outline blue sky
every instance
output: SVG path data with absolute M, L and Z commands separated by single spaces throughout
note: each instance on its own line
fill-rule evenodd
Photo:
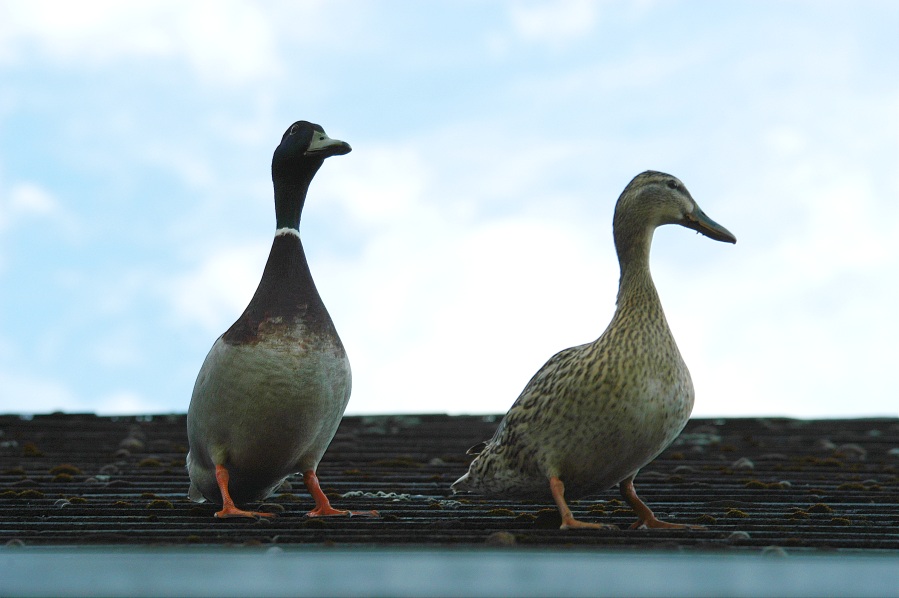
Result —
M 787 415 L 797 417 L 899 415 L 898 351 L 899 317 L 899 4 L 892 2 L 416 2 L 30 2 L 0 2 L 0 412 L 88 411 L 103 413 L 184 412 L 198 368 L 213 341 L 238 316 L 256 288 L 274 231 L 270 155 L 287 125 L 309 119 L 354 147 L 352 154 L 328 160 L 312 184 L 301 231 L 315 279 L 350 354 L 355 386 L 348 413 L 504 412 L 539 366 L 557 350 L 597 338 L 613 313 L 618 271 L 610 233 L 613 204 L 631 177 L 649 168 L 679 176 L 706 212 L 737 235 L 737 246 L 717 243 L 678 227 L 662 227 L 655 236 L 651 266 L 666 312 L 697 389 L 695 416 Z

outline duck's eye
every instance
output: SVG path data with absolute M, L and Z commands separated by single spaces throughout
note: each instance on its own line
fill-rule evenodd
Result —
M 678 188 L 678 184 L 677 182 L 673 180 L 670 180 L 667 182 L 667 186 L 671 189 L 676 189 Z
M 297 124 L 295 124 L 291 126 L 291 127 L 288 134 L 291 135 L 295 134 L 299 127 Z

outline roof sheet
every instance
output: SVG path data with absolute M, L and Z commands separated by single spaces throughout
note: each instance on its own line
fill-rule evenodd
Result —
M 214 505 L 189 503 L 184 459 L 187 449 L 184 415 L 101 417 L 88 414 L 55 414 L 30 417 L 0 415 L 0 546 L 160 545 L 169 547 L 214 545 L 371 547 L 378 546 L 480 547 L 514 545 L 535 548 L 697 550 L 789 553 L 831 551 L 895 554 L 899 551 L 899 419 L 816 420 L 766 419 L 692 420 L 676 442 L 636 477 L 637 491 L 661 519 L 705 525 L 703 530 L 628 530 L 633 514 L 614 489 L 572 503 L 578 518 L 618 524 L 620 531 L 558 530 L 559 520 L 552 503 L 453 495 L 448 486 L 467 469 L 466 448 L 492 435 L 499 416 L 407 415 L 345 418 L 319 469 L 322 486 L 335 506 L 360 510 L 377 509 L 382 517 L 308 519 L 304 515 L 313 505 L 300 480 L 285 484 L 261 509 L 279 513 L 273 520 L 214 519 Z

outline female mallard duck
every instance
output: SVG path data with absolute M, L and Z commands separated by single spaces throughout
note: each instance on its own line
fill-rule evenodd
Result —
M 638 471 L 669 446 L 687 423 L 695 399 L 691 378 L 667 324 L 649 269 L 650 245 L 655 228 L 665 224 L 681 224 L 717 241 L 737 242 L 728 230 L 706 217 L 679 179 L 664 173 L 648 171 L 636 176 L 623 191 L 614 210 L 613 234 L 621 272 L 616 310 L 609 326 L 596 341 L 558 352 L 535 374 L 501 422 L 493 438 L 482 445 L 468 472 L 453 484 L 454 491 L 469 491 L 491 495 L 552 496 L 562 516 L 562 529 L 615 527 L 575 520 L 565 500 L 565 495 L 577 497 L 616 485 L 639 518 L 632 527 L 686 527 L 658 520 L 634 491 L 633 480 Z
M 312 279 L 299 234 L 300 218 L 310 182 L 327 157 L 346 154 L 352 150 L 346 142 L 330 139 L 319 125 L 298 121 L 289 127 L 274 153 L 272 163 L 277 229 L 259 287 L 241 317 L 214 343 L 201 368 L 194 387 L 187 418 L 190 449 L 186 462 L 191 482 L 189 497 L 197 501 L 210 500 L 223 505 L 216 517 L 258 517 L 272 514 L 241 510 L 235 504 L 265 499 L 291 473 L 303 472 L 304 483 L 317 504 L 309 516 L 344 515 L 349 512 L 333 509 L 320 488 L 315 469 L 336 432 L 351 393 L 351 370 L 345 350 Z

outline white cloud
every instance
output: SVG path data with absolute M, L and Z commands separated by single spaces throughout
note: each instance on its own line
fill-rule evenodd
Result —
M 10 232 L 24 229 L 37 230 L 36 224 L 48 227 L 48 231 L 61 232 L 70 238 L 77 235 L 82 229 L 77 218 L 59 202 L 56 197 L 42 186 L 29 181 L 16 182 L 7 191 L 0 183 L 0 232 L 9 235 Z M 4 271 L 10 259 L 15 259 L 16 255 L 5 247 L 4 238 L 0 237 L 0 275 Z
M 895 339 L 899 334 L 899 320 L 888 315 L 899 301 L 899 289 L 886 273 L 899 271 L 899 243 L 895 231 L 899 207 L 893 198 L 881 196 L 875 189 L 876 172 L 853 160 L 835 164 L 825 148 L 777 155 L 780 163 L 754 180 L 752 196 L 740 197 L 751 189 L 728 192 L 733 221 L 722 220 L 740 239 L 736 247 L 714 252 L 722 255 L 702 274 L 659 268 L 656 276 L 673 330 L 693 374 L 697 392 L 696 415 L 776 414 L 801 417 L 850 416 L 862 414 L 899 415 L 899 404 L 883 373 L 890 370 Z M 807 133 L 790 133 L 793 140 Z M 702 303 L 698 314 L 694 303 Z
M 346 217 L 354 219 L 366 227 L 388 226 L 398 218 L 407 220 L 411 212 L 419 210 L 427 200 L 427 190 L 431 179 L 430 170 L 431 165 L 426 162 L 418 148 L 410 144 L 404 145 L 400 143 L 368 146 L 363 153 L 353 154 L 353 159 L 326 165 L 329 170 L 328 187 L 315 187 L 312 193 L 332 194 L 345 211 Z
M 91 411 L 99 415 L 124 415 L 166 413 L 175 411 L 159 404 L 157 401 L 150 400 L 136 392 L 129 390 L 119 390 L 92 400 Z
M 354 371 L 354 393 L 349 408 L 352 413 L 378 412 L 388 400 L 393 411 L 497 412 L 508 407 L 533 372 L 557 350 L 598 337 L 612 313 L 618 272 L 613 258 L 598 256 L 611 250 L 611 239 L 597 240 L 593 225 L 571 222 L 550 190 L 553 171 L 536 167 L 562 161 L 571 150 L 560 143 L 528 144 L 505 136 L 502 146 L 481 141 L 500 137 L 498 132 L 479 129 L 477 152 L 471 152 L 464 133 L 446 131 L 371 149 L 342 165 L 329 164 L 329 179 L 315 191 L 323 196 L 316 205 L 324 204 L 329 194 L 346 210 L 342 217 L 362 223 L 361 250 L 352 256 L 321 255 L 320 261 L 311 263 L 319 288 L 349 351 Z
M 770 128 L 764 135 L 768 144 L 778 157 L 783 158 L 793 158 L 808 147 L 808 141 L 805 135 L 795 127 L 784 125 Z
M 90 344 L 90 351 L 98 364 L 103 367 L 114 368 L 139 365 L 146 357 L 139 344 L 137 332 L 132 325 L 123 327 L 114 328 L 98 335 Z
M 173 144 L 169 145 L 159 144 L 150 142 L 140 149 L 140 155 L 149 167 L 160 167 L 177 176 L 193 190 L 198 189 L 208 190 L 215 187 L 216 177 L 220 175 L 210 162 L 210 157 L 196 148 L 187 148 Z
M 38 377 L 29 372 L 5 370 L 0 369 L 0 413 L 34 414 L 55 412 L 82 413 L 94 413 L 101 415 L 160 413 L 177 411 L 164 404 L 150 400 L 133 390 L 120 390 L 97 397 L 79 396 L 74 390 L 64 383 L 45 376 Z
M 356 381 L 350 412 L 447 410 L 453 412 L 504 411 L 534 372 L 554 351 L 598 337 L 611 317 L 617 283 L 617 267 L 607 225 L 564 212 L 560 198 L 582 206 L 597 201 L 592 190 L 568 199 L 552 193 L 553 165 L 589 171 L 592 158 L 506 137 L 501 151 L 480 150 L 472 161 L 463 144 L 439 135 L 378 150 L 378 160 L 359 155 L 352 169 L 353 183 L 334 187 L 350 218 L 357 209 L 370 224 L 360 261 L 328 263 L 324 268 L 333 275 L 326 298 L 349 348 Z M 776 154 L 776 164 L 721 189 L 704 208 L 741 239 L 735 248 L 677 230 L 659 231 L 652 266 L 672 328 L 693 373 L 698 395 L 697 416 L 757 413 L 815 416 L 883 413 L 886 395 L 876 370 L 890 352 L 888 339 L 899 335 L 894 323 L 876 321 L 881 302 L 897 292 L 881 275 L 899 267 L 894 230 L 897 206 L 874 190 L 872 174 L 855 160 L 837 165 L 829 151 L 812 151 L 814 136 L 801 127 L 761 130 L 750 143 L 768 144 L 759 155 Z M 833 403 L 834 387 L 849 395 L 858 387 L 863 374 L 868 395 Z M 390 198 L 383 213 L 377 213 L 380 202 L 359 206 L 368 197 Z M 849 366 L 860 351 L 871 353 L 864 366 Z M 502 197 L 511 184 L 514 206 Z M 403 176 L 384 177 L 385 167 Z M 465 172 L 464 183 L 454 183 L 458 172 Z M 605 200 L 611 213 L 614 192 Z M 393 154 L 405 157 L 390 165 Z
M 514 33 L 527 41 L 539 42 L 552 46 L 562 46 L 591 32 L 597 21 L 599 2 L 592 0 L 544 0 L 539 2 L 514 2 L 509 7 L 509 14 Z
M 65 212 L 56 198 L 48 191 L 41 186 L 31 182 L 20 182 L 15 184 L 5 194 L 0 188 L 0 231 L 8 228 L 25 219 L 62 220 L 65 216 Z
M 219 247 L 197 260 L 191 269 L 161 283 L 161 291 L 175 318 L 181 323 L 199 327 L 205 333 L 216 335 L 221 334 L 240 314 L 249 302 L 258 284 L 268 252 L 268 243 L 246 243 Z
M 78 399 L 70 388 L 63 383 L 44 377 L 39 378 L 19 371 L 0 370 L 0 413 L 40 413 L 56 411 L 82 411 L 85 404 Z
M 361 288 L 383 288 L 380 298 L 343 324 L 352 332 L 351 356 L 357 380 L 350 408 L 355 412 L 375 412 L 386 395 L 396 410 L 411 411 L 494 412 L 507 409 L 532 373 L 553 353 L 569 345 L 589 341 L 600 335 L 613 306 L 616 271 L 608 272 L 576 231 L 523 218 L 503 219 L 482 224 L 458 238 L 440 237 L 411 254 L 399 245 L 393 254 L 391 272 L 383 278 L 380 263 L 362 263 L 356 273 L 370 272 Z
M 0 62 L 19 64 L 29 61 L 33 51 L 60 64 L 87 64 L 100 67 L 136 58 L 158 59 L 181 58 L 206 80 L 217 83 L 242 83 L 279 74 L 281 66 L 273 41 L 275 37 L 268 19 L 257 4 L 234 0 L 222 2 L 175 2 L 123 3 L 107 0 L 91 0 L 74 4 L 44 0 L 5 3 L 4 21 L 0 28 Z
M 263 172 L 244 168 L 253 159 L 264 168 L 285 111 L 326 112 L 325 125 L 346 131 L 355 153 L 327 164 L 314 185 L 303 226 L 316 280 L 349 350 L 356 381 L 351 411 L 503 411 L 551 353 L 601 334 L 612 312 L 617 274 L 609 224 L 613 200 L 629 177 L 650 166 L 681 175 L 708 213 L 738 235 L 736 248 L 670 228 L 657 234 L 652 268 L 676 338 L 695 377 L 698 414 L 867 414 L 896 404 L 888 396 L 899 299 L 892 272 L 899 271 L 896 89 L 884 80 L 886 21 L 873 11 L 823 10 L 810 20 L 795 11 L 710 12 L 688 3 L 662 6 L 659 13 L 597 2 L 511 3 L 493 9 L 465 4 L 454 21 L 405 20 L 375 4 L 311 3 L 223 4 L 7 3 L 0 25 L 0 67 L 34 74 L 38 87 L 16 76 L 0 102 L 5 119 L 38 118 L 84 139 L 123 138 L 121 172 L 108 171 L 104 154 L 91 162 L 96 183 L 108 176 L 121 187 L 159 177 L 169 186 L 149 220 L 127 209 L 83 217 L 102 239 L 116 225 L 117 273 L 106 270 L 109 243 L 83 244 L 61 272 L 38 251 L 34 270 L 48 269 L 48 281 L 73 280 L 72 320 L 27 332 L 28 359 L 48 365 L 76 354 L 63 346 L 75 341 L 89 359 L 130 366 L 145 353 L 151 381 L 110 394 L 91 377 L 71 374 L 72 388 L 21 376 L 12 388 L 79 410 L 100 395 L 89 409 L 153 408 L 143 397 L 163 396 L 159 381 L 200 360 L 209 342 L 240 314 L 258 283 L 270 239 L 248 240 L 250 217 L 271 225 L 271 188 Z M 73 178 L 72 188 L 22 180 L 0 191 L 0 230 L 17 232 L 67 221 L 83 177 L 76 171 L 97 151 L 82 143 L 78 152 L 26 158 Z M 191 73 L 201 83 L 235 86 L 213 97 L 179 79 L 140 81 L 141 87 L 116 88 L 123 67 L 134 73 Z M 66 93 L 100 74 L 112 111 L 91 111 L 65 101 Z M 163 302 L 177 327 L 161 326 L 184 343 L 157 354 L 136 342 L 160 337 L 156 299 Z M 495 49 L 504 64 L 486 63 L 474 40 L 496 30 Z M 111 326 L 85 340 L 83 323 L 113 316 L 137 328 Z M 7 156 L 36 128 L 13 126 Z M 415 66 L 409 69 L 409 27 L 416 31 Z M 149 132 L 143 125 L 162 119 L 175 123 Z M 153 101 L 133 105 L 135 88 Z M 418 93 L 439 84 L 443 98 Z M 385 133 L 384 120 L 403 123 Z
M 59 206 L 55 199 L 47 192 L 36 185 L 28 183 L 23 183 L 14 187 L 10 194 L 9 208 L 13 213 L 38 215 L 43 216 L 53 213 L 59 209 Z

